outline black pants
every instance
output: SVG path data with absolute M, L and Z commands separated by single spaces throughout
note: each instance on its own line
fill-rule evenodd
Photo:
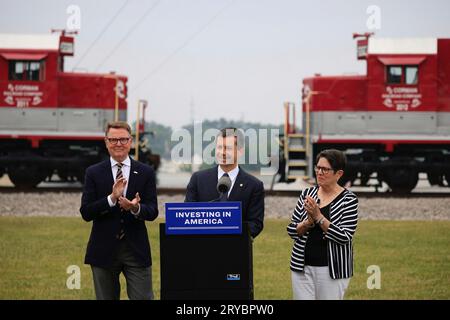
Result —
M 151 267 L 142 267 L 136 260 L 131 250 L 127 244 L 124 238 L 120 243 L 113 265 L 110 269 L 106 269 L 94 266 L 91 265 L 93 276 L 95 292 L 97 300 L 120 300 L 120 280 L 119 282 L 120 273 L 123 272 L 126 282 L 128 298 L 131 300 L 152 300 L 153 298 Z

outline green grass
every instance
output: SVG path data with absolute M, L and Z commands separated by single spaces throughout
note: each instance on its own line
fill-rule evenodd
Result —
M 450 299 L 450 280 L 449 276 L 450 264 L 449 246 L 450 242 L 450 221 L 429 222 L 421 221 L 362 221 L 359 225 L 354 242 L 355 250 L 355 273 L 346 295 L 346 299 Z M 94 299 L 94 294 L 90 267 L 83 264 L 85 250 L 91 224 L 83 222 L 81 218 L 41 217 L 0 217 L 0 299 Z M 289 260 L 292 242 L 285 232 L 286 220 L 267 220 L 265 229 L 254 243 L 254 278 L 256 299 L 291 299 Z M 153 259 L 153 277 L 155 297 L 159 300 L 159 254 L 158 225 L 160 221 L 147 224 L 149 230 Z M 78 265 L 81 269 L 81 290 L 68 290 L 65 282 L 69 276 L 66 272 L 68 265 Z M 367 268 L 371 265 L 378 265 L 381 270 L 381 289 L 369 290 L 366 285 L 369 275 Z M 126 299 L 125 283 L 122 277 L 122 298 Z

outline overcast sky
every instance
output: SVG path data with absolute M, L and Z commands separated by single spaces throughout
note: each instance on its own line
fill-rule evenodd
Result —
M 365 73 L 365 62 L 356 60 L 355 42 L 351 33 L 374 31 L 377 37 L 450 37 L 450 1 L 373 0 L 367 1 L 225 0 L 106 0 L 102 1 L 52 0 L 0 0 L 0 33 L 49 33 L 51 28 L 64 28 L 75 21 L 74 11 L 66 12 L 74 4 L 80 11 L 80 29 L 75 41 L 75 56 L 66 59 L 66 71 L 75 67 L 79 70 L 105 72 L 113 70 L 128 77 L 129 122 L 134 121 L 136 115 L 135 111 L 138 99 L 147 99 L 149 103 L 147 118 L 176 128 L 195 120 L 223 118 L 277 124 L 283 123 L 283 101 L 299 102 L 302 79 L 315 73 L 329 75 Z M 367 12 L 371 5 L 380 10 Z

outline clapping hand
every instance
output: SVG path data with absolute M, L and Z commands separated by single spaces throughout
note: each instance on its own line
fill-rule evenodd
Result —
M 304 207 L 308 215 L 308 219 L 310 219 L 313 221 L 317 221 L 321 215 L 320 209 L 318 205 L 315 200 L 311 197 L 310 196 L 306 196 L 304 203 Z
M 122 196 L 119 197 L 119 204 L 121 208 L 127 211 L 137 212 L 139 209 L 140 197 L 138 192 L 137 192 L 134 199 L 130 201 L 126 197 Z
M 122 177 L 115 182 L 113 186 L 112 191 L 111 197 L 113 202 L 116 202 L 123 194 L 127 181 L 124 177 Z

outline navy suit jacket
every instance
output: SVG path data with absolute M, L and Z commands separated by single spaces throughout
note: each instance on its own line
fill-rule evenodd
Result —
M 110 159 L 104 161 L 89 167 L 86 171 L 84 188 L 82 196 L 80 212 L 85 221 L 93 221 L 91 232 L 86 252 L 85 263 L 104 268 L 111 267 L 120 241 L 127 241 L 137 260 L 145 267 L 151 266 L 151 253 L 145 221 L 155 220 L 158 215 L 155 174 L 152 167 L 131 159 L 130 178 L 127 183 L 127 192 L 126 197 L 131 201 L 138 191 L 141 199 L 139 216 L 135 217 L 130 211 L 121 211 L 119 206 L 110 207 L 107 198 L 111 193 L 114 180 L 112 174 Z M 125 240 L 117 240 L 122 227 L 125 232 Z
M 263 183 L 258 179 L 247 173 L 240 167 L 239 171 L 228 199 L 230 201 L 240 201 L 242 204 L 242 218 L 243 222 L 248 222 L 250 233 L 253 238 L 257 236 L 263 229 L 264 215 L 264 199 L 265 193 Z M 207 202 L 219 199 L 219 194 L 216 188 L 218 181 L 218 166 L 196 172 L 193 174 L 187 187 L 185 202 Z

